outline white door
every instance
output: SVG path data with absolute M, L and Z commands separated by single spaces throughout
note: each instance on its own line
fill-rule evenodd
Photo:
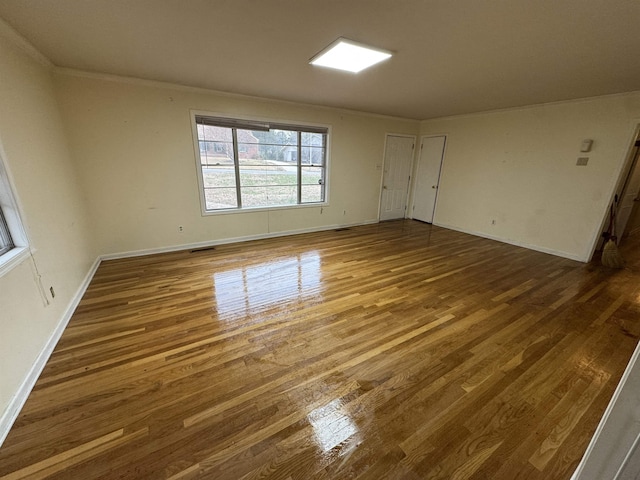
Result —
M 616 223 L 616 234 L 619 240 L 623 236 L 629 219 L 634 208 L 634 204 L 639 201 L 640 191 L 640 145 L 636 142 L 632 166 L 622 191 L 621 196 L 616 214 L 617 218 Z
M 387 135 L 386 142 L 384 160 L 383 185 L 381 196 L 380 219 L 383 221 L 405 217 L 410 176 L 415 139 L 410 137 Z
M 433 136 L 422 138 L 421 150 L 418 162 L 415 181 L 412 218 L 429 223 L 433 222 L 440 175 L 446 140 L 446 136 Z

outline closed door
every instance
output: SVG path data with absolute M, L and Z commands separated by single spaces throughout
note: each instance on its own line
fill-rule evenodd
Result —
M 439 184 L 440 175 L 446 140 L 446 136 L 434 136 L 430 137 L 423 137 L 416 173 L 414 195 L 412 213 L 412 218 L 429 223 L 433 222 Z
M 411 168 L 415 139 L 411 137 L 388 135 L 386 141 L 384 160 L 383 185 L 381 197 L 380 220 L 389 220 L 405 217 Z

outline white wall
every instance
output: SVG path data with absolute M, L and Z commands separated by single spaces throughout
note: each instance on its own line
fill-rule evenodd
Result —
M 382 161 L 386 132 L 418 134 L 419 122 L 231 95 L 167 85 L 61 71 L 56 76 L 56 86 L 73 157 L 87 195 L 99 251 L 103 254 L 113 254 L 282 233 L 377 221 Z M 247 116 L 331 125 L 330 172 L 330 205 L 322 209 L 315 207 L 201 216 L 190 115 L 190 109 L 234 116 Z M 177 230 L 180 225 L 184 227 L 182 234 Z
M 0 24 L 0 139 L 3 160 L 11 175 L 34 257 L 28 258 L 0 278 L 0 442 L 23 399 L 19 396 L 29 390 L 30 374 L 40 355 L 45 350 L 69 312 L 84 278 L 89 272 L 97 254 L 91 245 L 84 200 L 78 188 L 76 177 L 69 155 L 55 98 L 50 69 L 43 60 L 26 53 L 28 48 L 5 24 Z M 48 306 L 40 292 L 35 271 L 36 265 L 47 293 Z M 55 288 L 55 299 L 48 293 L 50 285 Z
M 633 136 L 634 129 L 640 121 L 640 93 L 629 94 L 480 114 L 425 121 L 421 123 L 421 134 L 427 135 L 444 133 L 448 136 L 434 223 L 440 225 L 584 261 L 589 261 L 594 243 L 599 236 L 603 219 Z M 594 139 L 593 150 L 587 154 L 579 152 L 583 139 Z M 577 157 L 589 156 L 587 167 L 576 166 Z

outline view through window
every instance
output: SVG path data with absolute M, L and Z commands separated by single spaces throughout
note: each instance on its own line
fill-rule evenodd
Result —
M 320 203 L 325 202 L 326 188 L 326 172 L 327 128 L 269 123 L 203 116 L 196 116 L 198 149 L 205 210 L 210 211 L 229 209 L 252 208 Z
M 14 247 L 14 243 L 11 236 L 6 220 L 1 208 L 0 209 L 0 256 L 10 251 Z

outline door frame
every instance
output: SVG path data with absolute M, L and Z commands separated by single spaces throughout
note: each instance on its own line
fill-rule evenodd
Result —
M 607 230 L 610 212 L 610 206 L 614 201 L 615 196 L 620 194 L 631 169 L 634 158 L 635 142 L 640 139 L 640 119 L 634 119 L 632 129 L 633 133 L 627 147 L 623 162 L 618 172 L 616 181 L 614 185 L 609 199 L 604 210 L 600 228 L 595 232 L 587 262 L 591 261 L 597 249 L 603 244 L 602 233 Z
M 420 135 L 420 156 L 422 153 L 422 146 L 424 138 L 444 137 L 445 139 L 440 166 L 440 169 L 438 179 L 436 197 L 434 204 L 433 217 L 431 224 L 438 226 L 435 220 L 438 204 L 439 197 L 440 183 L 445 162 L 446 154 L 448 146 L 448 133 L 438 133 L 434 134 Z M 413 219 L 413 208 L 415 200 L 415 193 L 417 174 L 417 170 L 419 163 L 419 156 L 412 169 L 412 177 L 410 191 L 410 200 L 409 204 L 411 207 L 409 210 L 410 216 L 408 217 Z M 419 149 L 415 149 L 416 153 Z
M 411 187 L 413 179 L 413 175 L 415 164 L 416 145 L 417 137 L 416 135 L 397 133 L 390 133 L 385 133 L 385 138 L 382 151 L 382 162 L 376 165 L 376 169 L 380 171 L 379 191 L 378 200 L 379 201 L 378 208 L 378 222 L 380 222 L 381 215 L 384 180 L 385 165 L 387 160 L 386 157 L 386 153 L 387 143 L 390 136 L 408 138 L 413 139 L 414 144 L 409 169 L 409 176 L 407 188 L 407 194 L 405 200 L 405 209 L 404 218 L 408 218 L 407 213 L 411 191 Z
M 619 220 L 619 210 L 623 203 L 624 197 L 628 194 L 627 190 L 631 179 L 636 175 L 640 173 L 640 133 L 636 140 L 629 159 L 630 164 L 628 172 L 626 175 L 618 194 L 618 208 L 616 211 L 616 220 Z M 630 219 L 630 215 L 626 219 L 625 224 L 621 226 L 617 221 L 616 224 L 616 233 L 619 245 L 625 233 L 628 233 L 628 223 Z M 635 190 L 634 195 L 635 198 L 632 210 L 638 206 L 637 199 L 640 192 Z

